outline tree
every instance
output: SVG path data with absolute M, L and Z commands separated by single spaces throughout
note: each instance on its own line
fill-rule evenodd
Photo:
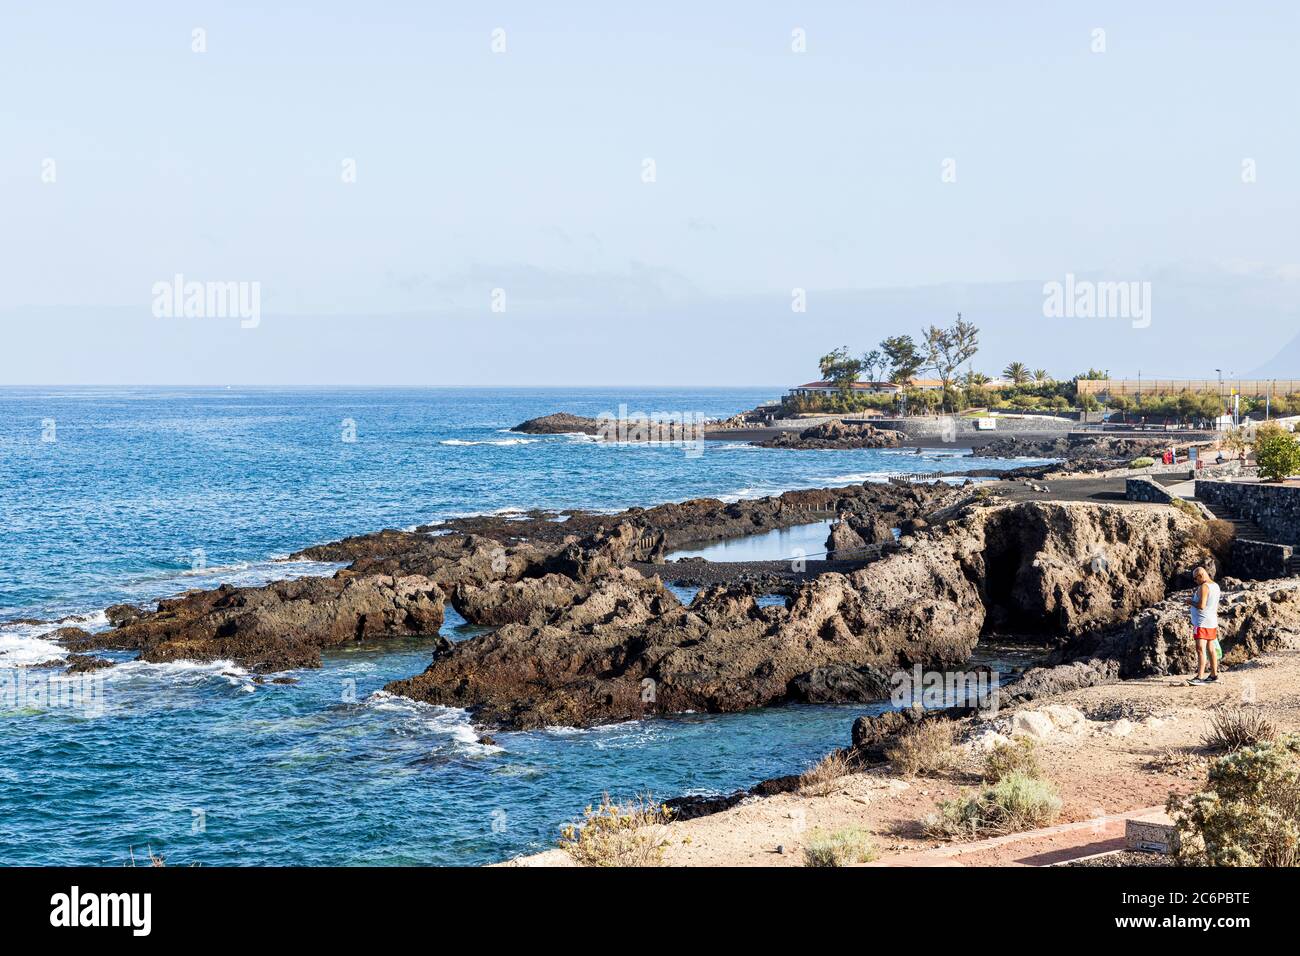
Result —
M 847 348 L 841 347 L 821 357 L 819 361 L 819 368 L 824 379 L 833 383 L 843 392 L 849 391 L 853 383 L 857 382 L 862 370 L 862 362 L 849 356 Z
M 1051 383 L 1053 380 L 1048 372 L 1044 369 L 1037 369 L 1032 372 L 1033 382 L 1043 384 Z
M 885 368 L 886 362 L 885 357 L 880 350 L 874 349 L 864 354 L 861 361 L 862 367 L 869 381 L 876 381 L 877 373 Z
M 1021 362 L 1017 361 L 1013 361 L 1004 368 L 1002 373 L 1004 377 L 1010 380 L 1014 385 L 1020 385 L 1029 381 L 1030 375 L 1025 365 Z
M 978 328 L 972 323 L 968 322 L 958 313 L 955 324 L 950 328 L 931 326 L 924 330 L 923 334 L 925 346 L 923 366 L 934 370 L 941 380 L 944 397 L 949 392 L 955 371 L 959 366 L 973 357 L 978 350 Z
M 1300 444 L 1294 435 L 1272 422 L 1261 426 L 1257 431 L 1254 446 L 1256 460 L 1262 477 L 1275 481 L 1282 481 L 1300 471 Z
M 982 373 L 974 371 L 968 371 L 964 377 L 964 385 L 968 388 L 973 388 L 985 385 L 989 382 L 989 377 Z
M 1109 370 L 1100 370 L 1091 368 L 1087 371 L 1079 374 L 1074 378 L 1085 380 L 1108 380 L 1110 376 Z
M 1230 451 L 1230 457 L 1234 458 L 1239 456 L 1246 446 L 1247 442 L 1245 432 L 1240 426 L 1226 430 L 1222 442 L 1223 446 Z
M 904 386 L 910 383 L 924 364 L 924 360 L 914 340 L 908 334 L 885 338 L 880 344 L 880 349 L 883 354 L 890 382 Z

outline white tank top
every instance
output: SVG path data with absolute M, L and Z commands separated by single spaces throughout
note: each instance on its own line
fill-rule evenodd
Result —
M 1208 584 L 1208 592 L 1205 610 L 1199 609 L 1194 603 L 1191 608 L 1191 618 L 1193 627 L 1214 628 L 1218 627 L 1217 614 L 1220 597 L 1220 586 L 1211 580 Z M 1199 587 L 1192 592 L 1194 600 L 1199 597 Z

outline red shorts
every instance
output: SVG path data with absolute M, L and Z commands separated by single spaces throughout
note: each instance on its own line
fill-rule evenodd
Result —
M 1194 630 L 1194 640 L 1212 641 L 1217 639 L 1217 628 L 1212 628 L 1196 627 Z

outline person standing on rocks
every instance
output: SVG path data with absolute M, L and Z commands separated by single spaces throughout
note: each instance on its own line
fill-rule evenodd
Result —
M 1193 685 L 1201 685 L 1217 681 L 1219 660 L 1217 615 L 1220 597 L 1220 588 L 1204 567 L 1197 567 L 1194 572 L 1195 587 L 1189 600 L 1193 637 L 1197 649 L 1198 669 L 1197 677 L 1188 682 Z M 1206 675 L 1207 661 L 1210 673 Z

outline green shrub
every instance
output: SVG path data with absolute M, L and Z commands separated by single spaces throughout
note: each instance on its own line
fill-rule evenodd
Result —
M 1300 444 L 1293 433 L 1284 430 L 1275 424 L 1270 423 L 1262 426 L 1257 431 L 1254 448 L 1256 461 L 1259 467 L 1261 476 L 1270 480 L 1281 481 L 1300 471 Z
M 986 781 L 995 783 L 1014 773 L 1019 773 L 1035 779 L 1041 778 L 1042 772 L 1038 762 L 1035 744 L 1030 737 L 1020 736 L 1011 741 L 998 744 L 986 755 L 983 776 Z
M 1132 469 L 1138 469 L 1152 466 L 1156 463 L 1154 458 L 1147 456 L 1142 456 L 1134 459 L 1130 461 L 1128 467 Z
M 1285 867 L 1300 866 L 1300 736 L 1292 734 L 1281 739 L 1247 747 L 1212 762 L 1205 790 L 1186 797 L 1171 796 L 1167 807 L 1179 833 L 1178 861 L 1186 865 Z
M 804 849 L 804 865 L 808 867 L 839 867 L 868 862 L 875 858 L 876 852 L 866 831 L 854 829 L 847 829 L 828 834 L 817 831 L 812 832 Z
M 938 812 L 926 818 L 924 824 L 927 834 L 953 838 L 1003 834 L 1048 825 L 1056 819 L 1062 804 L 1051 783 L 1015 770 L 975 794 L 939 803 Z
M 953 761 L 953 729 L 950 721 L 941 719 L 929 719 L 909 727 L 901 733 L 891 747 L 885 751 L 885 755 L 899 773 L 909 776 L 932 773 L 950 766 Z

